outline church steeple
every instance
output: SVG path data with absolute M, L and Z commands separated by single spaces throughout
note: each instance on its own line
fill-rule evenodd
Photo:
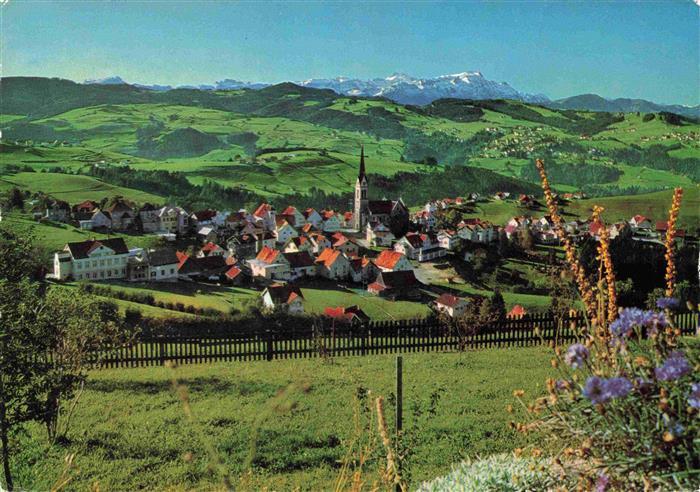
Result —
M 358 181 L 362 182 L 367 180 L 365 170 L 364 144 L 363 146 L 362 144 L 361 148 L 360 165 L 358 177 Z
M 359 231 L 362 231 L 366 224 L 368 204 L 368 182 L 365 169 L 364 146 L 362 146 L 361 149 L 360 164 L 358 178 L 355 187 L 354 205 L 353 216 L 354 228 Z

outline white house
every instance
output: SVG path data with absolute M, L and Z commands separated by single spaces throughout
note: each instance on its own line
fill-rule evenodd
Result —
M 315 229 L 321 230 L 323 221 L 323 217 L 316 210 L 312 208 L 307 208 L 303 213 L 303 215 L 307 224 L 311 224 Z
M 321 227 L 324 232 L 335 232 L 341 229 L 341 222 L 338 216 L 334 211 L 330 210 L 323 210 L 321 213 L 323 220 Z
M 251 274 L 253 278 L 259 278 L 271 280 L 289 280 L 292 276 L 291 266 L 285 256 L 281 251 L 267 247 L 263 247 L 254 260 L 247 260 L 251 270 Z
M 441 247 L 446 250 L 451 251 L 457 248 L 461 243 L 461 239 L 455 231 L 444 230 L 437 233 L 437 238 L 438 242 Z
M 266 310 L 272 310 L 279 309 L 291 314 L 302 314 L 304 311 L 303 303 L 304 299 L 302 292 L 297 286 L 287 284 L 285 285 L 271 285 L 264 290 L 261 295 L 263 305 Z
M 406 255 L 408 258 L 417 260 L 420 262 L 433 260 L 447 255 L 447 250 L 441 247 L 436 237 L 431 234 L 425 234 L 409 233 L 394 244 L 394 250 Z
M 187 212 L 180 207 L 167 205 L 163 207 L 158 211 L 159 225 L 159 230 L 162 231 L 176 234 L 185 232 L 189 225 L 188 216 Z
M 434 301 L 433 306 L 437 312 L 444 313 L 454 318 L 462 316 L 468 307 L 467 301 L 450 294 L 443 294 Z
M 77 280 L 100 280 L 125 278 L 127 274 L 127 266 L 129 251 L 122 238 L 94 240 L 67 243 L 63 250 L 54 254 L 54 277 L 61 280 L 69 278 Z

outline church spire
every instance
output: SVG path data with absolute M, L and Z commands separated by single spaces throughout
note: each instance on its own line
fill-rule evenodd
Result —
M 364 150 L 364 145 L 361 145 L 360 170 L 359 168 L 359 172 L 358 179 L 361 182 L 366 179 L 365 167 Z

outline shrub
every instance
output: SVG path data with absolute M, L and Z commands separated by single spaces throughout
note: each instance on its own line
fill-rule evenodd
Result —
M 417 491 L 422 492 L 432 492 L 458 490 L 466 492 L 497 491 L 517 491 L 546 490 L 552 488 L 556 485 L 554 480 L 547 471 L 552 465 L 546 460 L 539 458 L 517 458 L 510 454 L 499 454 L 483 459 L 472 461 L 466 461 L 456 466 L 452 472 L 445 476 L 432 481 L 421 484 Z

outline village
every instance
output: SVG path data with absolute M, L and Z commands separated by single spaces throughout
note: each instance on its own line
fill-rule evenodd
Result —
M 160 236 L 162 246 L 155 248 L 130 248 L 123 236 L 69 243 L 53 255 L 53 270 L 46 276 L 56 281 L 96 281 L 221 283 L 258 289 L 263 310 L 282 310 L 292 314 L 304 313 L 304 297 L 298 283 L 317 278 L 340 285 L 350 284 L 370 295 L 390 300 L 407 300 L 429 303 L 432 309 L 456 318 L 466 310 L 468 300 L 430 285 L 429 267 L 447 256 L 465 263 L 472 262 L 500 243 L 522 240 L 524 235 L 534 244 L 558 247 L 559 238 L 549 215 L 537 218 L 526 212 L 498 225 L 479 218 L 461 218 L 458 210 L 483 199 L 473 192 L 467 196 L 434 200 L 412 214 L 401 199 L 368 200 L 369 182 L 362 150 L 352 211 L 298 209 L 291 205 L 279 212 L 265 202 L 252 211 L 223 212 L 211 209 L 189 212 L 176 205 L 158 207 L 147 203 L 135 209 L 126 199 L 119 199 L 101 210 L 96 202 L 87 201 L 71 206 L 65 202 L 52 200 L 42 219 L 60 222 L 71 222 L 81 229 L 114 233 L 133 231 Z M 563 226 L 574 242 L 589 237 L 598 239 L 604 226 L 612 238 L 628 227 L 636 240 L 659 243 L 667 225 L 636 214 L 626 222 L 604 225 L 599 221 L 571 220 Z M 361 320 L 369 318 L 358 306 L 328 305 L 324 310 L 326 315 L 347 320 Z M 487 199 L 494 201 L 515 200 L 523 211 L 538 208 L 537 198 L 527 195 L 512 196 L 504 190 Z M 186 237 L 192 242 L 188 251 L 179 250 L 167 243 Z M 559 198 L 564 201 L 585 198 L 581 193 L 566 193 Z M 521 317 L 527 310 L 516 304 L 508 314 Z M 685 231 L 677 230 L 677 241 L 684 241 Z M 446 217 L 451 210 L 457 211 L 450 224 Z

